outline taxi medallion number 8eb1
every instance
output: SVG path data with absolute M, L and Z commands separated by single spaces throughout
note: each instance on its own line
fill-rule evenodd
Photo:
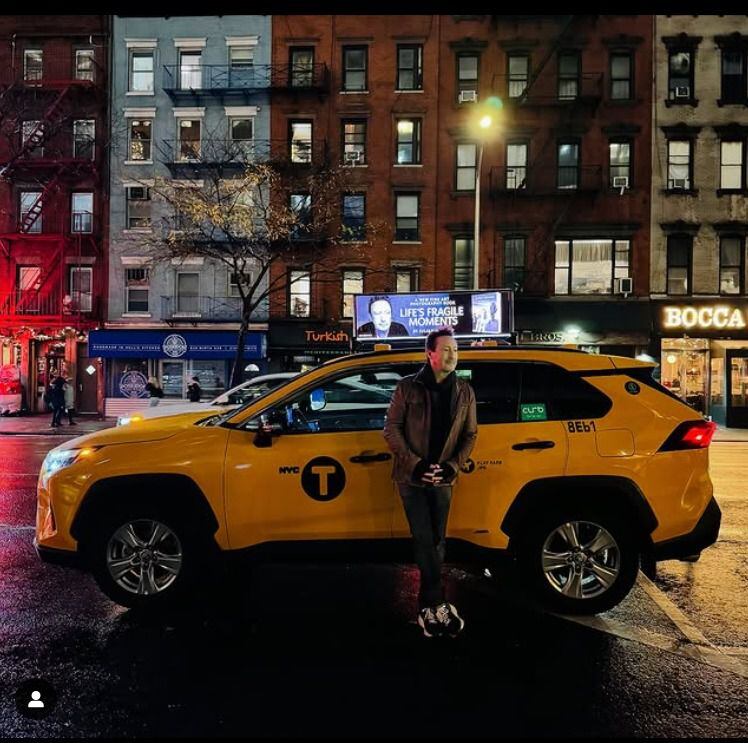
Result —
M 301 476 L 301 484 L 303 489 L 309 497 L 319 501 L 331 501 L 340 495 L 344 489 L 346 481 L 345 471 L 340 463 L 331 457 L 321 456 L 310 460 L 303 469 Z

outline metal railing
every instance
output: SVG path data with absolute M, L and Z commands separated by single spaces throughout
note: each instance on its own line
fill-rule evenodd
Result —
M 292 165 L 316 165 L 326 163 L 328 152 L 326 140 L 311 141 L 267 140 L 254 139 L 250 140 L 220 139 L 211 137 L 198 141 L 192 140 L 164 139 L 157 147 L 165 163 L 175 165 L 234 165 L 238 167 L 247 164 L 276 161 Z
M 330 84 L 329 71 L 325 63 L 310 65 L 296 65 L 280 64 L 235 66 L 227 65 L 164 65 L 163 88 L 170 93 L 214 92 L 280 90 L 302 91 L 307 90 L 321 91 L 328 89 Z
M 241 319 L 241 299 L 237 297 L 185 296 L 161 296 L 161 318 L 166 319 L 191 319 L 237 321 Z
M 68 316 L 79 314 L 90 315 L 96 313 L 98 306 L 98 298 L 87 292 L 67 294 L 55 288 L 44 294 L 40 291 L 31 289 L 25 290 L 17 289 L 7 293 L 0 294 L 0 317 L 11 317 Z
M 493 195 L 560 195 L 566 193 L 599 191 L 603 186 L 601 165 L 579 167 L 567 166 L 560 167 L 550 163 L 546 167 L 534 166 L 522 168 L 499 166 L 492 167 L 490 173 L 490 190 Z
M 603 73 L 586 73 L 574 78 L 560 78 L 549 71 L 536 79 L 528 89 L 527 82 L 516 76 L 502 75 L 494 75 L 492 81 L 492 88 L 494 92 L 500 95 L 505 104 L 518 103 L 542 105 L 553 105 L 600 98 L 603 92 Z

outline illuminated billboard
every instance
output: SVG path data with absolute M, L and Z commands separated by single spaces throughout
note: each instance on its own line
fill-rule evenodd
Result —
M 508 289 L 495 290 L 469 291 L 451 290 L 432 292 L 356 295 L 354 305 L 354 332 L 356 340 L 394 340 L 426 336 L 429 332 L 443 326 L 451 326 L 457 338 L 484 338 L 509 336 L 514 330 L 513 305 L 513 291 Z

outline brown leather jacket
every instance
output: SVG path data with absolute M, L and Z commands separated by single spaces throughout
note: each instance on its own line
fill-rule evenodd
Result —
M 422 371 L 417 374 L 405 377 L 398 383 L 389 407 L 384 428 L 384 438 L 394 455 L 393 478 L 394 482 L 422 485 L 412 479 L 413 471 L 421 459 L 427 457 L 431 417 L 431 402 L 428 390 L 421 378 Z M 477 438 L 476 397 L 471 385 L 458 377 L 455 381 L 455 389 L 451 402 L 451 412 L 452 424 L 439 461 L 449 463 L 458 472 L 468 459 Z

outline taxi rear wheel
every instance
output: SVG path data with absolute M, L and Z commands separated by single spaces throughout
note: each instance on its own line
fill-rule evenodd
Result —
M 149 610 L 173 609 L 188 605 L 200 592 L 200 586 L 210 584 L 213 551 L 207 538 L 189 525 L 189 519 L 179 519 L 152 504 L 114 511 L 96 520 L 92 527 L 86 549 L 94 576 L 101 590 L 115 602 L 127 607 Z
M 626 514 L 615 509 L 564 506 L 558 506 L 527 522 L 515 546 L 515 552 L 523 585 L 544 608 L 560 613 L 590 615 L 611 609 L 623 600 L 633 586 L 639 569 L 640 551 L 634 528 Z

